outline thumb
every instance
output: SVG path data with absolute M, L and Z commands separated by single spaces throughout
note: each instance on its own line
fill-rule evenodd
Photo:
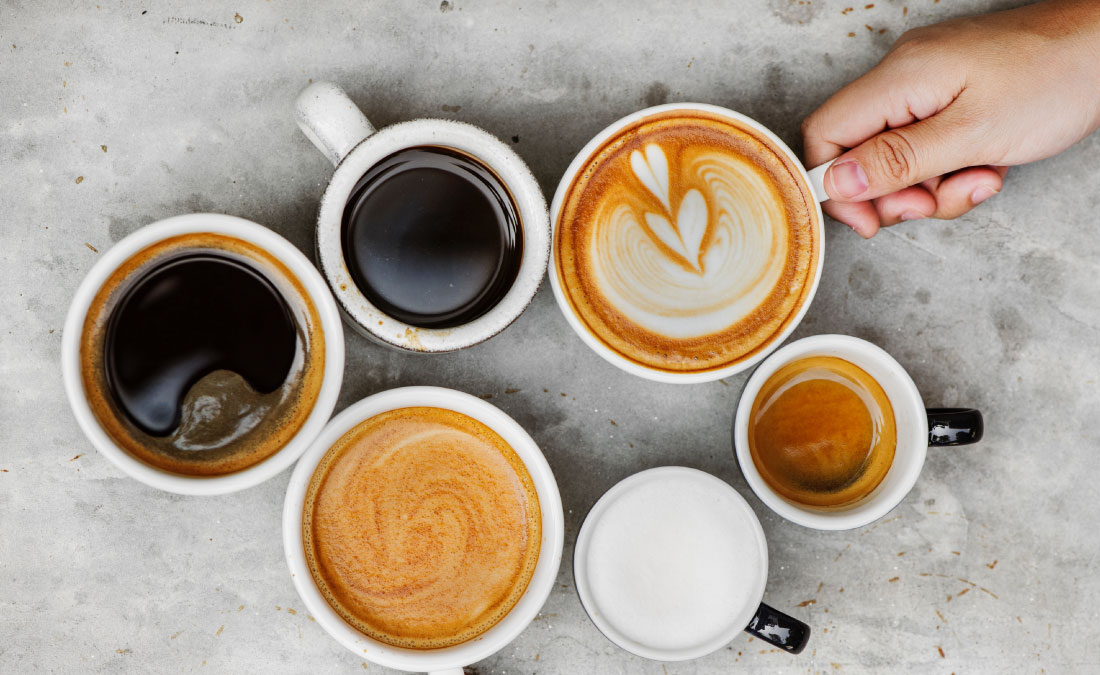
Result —
M 936 115 L 909 125 L 884 131 L 837 158 L 824 177 L 824 184 L 829 197 L 839 202 L 858 202 L 876 198 L 965 167 L 983 163 L 978 155 L 980 149 L 971 116 L 962 114 L 957 106 L 951 106 Z

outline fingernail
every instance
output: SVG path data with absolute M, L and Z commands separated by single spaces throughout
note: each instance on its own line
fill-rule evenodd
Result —
M 832 166 L 829 170 L 835 194 L 843 198 L 850 199 L 857 197 L 865 192 L 868 187 L 868 179 L 866 173 L 856 161 L 846 161 Z
M 986 185 L 981 185 L 972 192 L 970 197 L 972 204 L 976 205 L 984 201 L 998 193 L 998 191 Z
M 907 211 L 900 215 L 901 221 L 907 221 L 925 219 L 923 218 L 927 217 L 920 213 L 913 211 Z

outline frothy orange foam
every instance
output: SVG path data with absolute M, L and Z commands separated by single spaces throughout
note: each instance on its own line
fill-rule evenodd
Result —
M 750 357 L 789 326 L 810 293 L 820 246 L 815 203 L 796 165 L 766 139 L 722 116 L 682 109 L 648 117 L 628 127 L 595 151 L 566 193 L 558 220 L 554 248 L 558 279 L 571 306 L 593 335 L 623 357 L 652 368 L 676 373 L 719 369 Z
M 387 412 L 363 421 L 335 443 L 316 469 L 305 498 L 303 529 L 307 562 L 319 589 L 338 614 L 363 633 L 386 644 L 417 649 L 441 648 L 464 642 L 484 633 L 501 620 L 523 595 L 537 565 L 541 542 L 541 513 L 534 485 L 520 458 L 500 436 L 479 421 L 450 410 L 416 406 Z

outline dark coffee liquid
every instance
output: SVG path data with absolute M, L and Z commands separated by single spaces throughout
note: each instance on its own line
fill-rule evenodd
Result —
M 285 382 L 295 357 L 297 334 L 295 320 L 283 297 L 267 278 L 242 261 L 215 253 L 203 252 L 176 257 L 152 268 L 128 287 L 111 313 L 104 342 L 105 377 L 115 402 L 132 423 L 151 436 L 168 436 L 180 423 L 184 397 L 195 383 L 215 370 L 236 372 L 256 392 L 269 394 Z
M 386 314 L 411 325 L 429 328 L 447 328 L 467 323 L 486 313 L 505 295 L 516 277 L 522 256 L 522 233 L 515 207 L 507 190 L 493 173 L 469 156 L 441 147 L 418 147 L 400 151 L 379 162 L 358 181 L 345 208 L 342 229 L 342 243 L 345 260 L 355 283 L 371 303 Z

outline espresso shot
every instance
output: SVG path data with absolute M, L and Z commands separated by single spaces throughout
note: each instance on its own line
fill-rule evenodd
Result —
M 451 328 L 468 323 L 486 314 L 505 296 L 515 280 L 523 255 L 523 234 L 517 210 L 507 189 L 493 172 L 474 158 L 450 148 L 422 146 L 402 150 L 379 162 L 363 175 L 352 191 L 342 218 L 341 237 L 344 259 L 356 286 L 373 305 L 391 317 L 413 326 L 425 328 Z
M 893 406 L 880 384 L 864 370 L 849 361 L 831 356 L 814 356 L 793 361 L 776 371 L 763 385 L 753 404 L 748 430 L 749 449 L 759 474 L 773 490 L 796 503 L 817 508 L 839 508 L 858 502 L 875 490 L 885 477 L 893 462 L 897 440 L 897 428 Z
M 319 315 L 297 279 L 282 263 L 255 245 L 226 235 L 200 233 L 174 237 L 145 248 L 123 263 L 99 290 L 85 319 L 81 350 L 82 376 L 90 407 L 108 436 L 130 454 L 155 468 L 183 475 L 206 476 L 228 474 L 253 466 L 278 451 L 296 434 L 309 415 L 320 388 L 325 358 Z

